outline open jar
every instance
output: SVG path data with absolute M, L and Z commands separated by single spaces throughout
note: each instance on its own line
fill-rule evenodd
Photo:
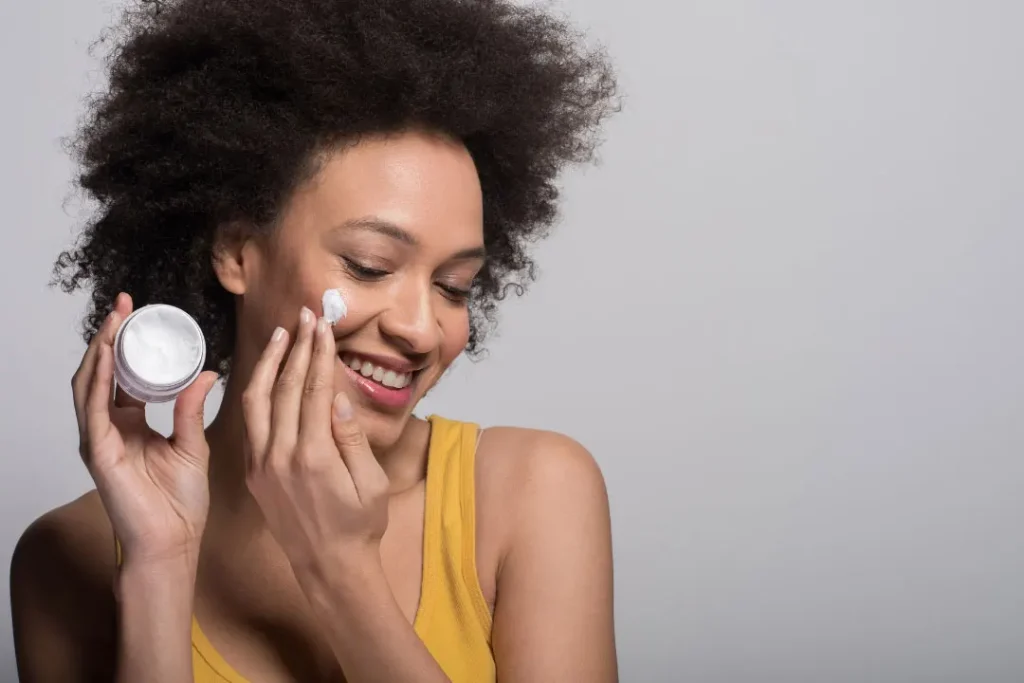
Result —
M 114 372 L 117 385 L 133 398 L 148 403 L 158 403 L 170 401 L 196 380 L 202 371 L 206 356 L 205 338 L 196 320 L 179 308 L 165 304 L 153 304 L 139 308 L 129 315 L 119 328 L 114 341 Z

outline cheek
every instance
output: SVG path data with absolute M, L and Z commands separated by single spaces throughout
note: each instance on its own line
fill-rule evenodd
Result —
M 274 258 L 266 260 L 264 269 L 257 281 L 258 287 L 250 290 L 245 298 L 245 304 L 252 314 L 251 318 L 258 319 L 261 327 L 266 327 L 270 330 L 279 325 L 293 332 L 298 320 L 301 307 L 306 305 L 318 316 L 321 312 L 320 301 L 322 293 L 326 287 L 332 286 L 322 267 L 307 255 L 288 249 L 286 245 L 279 245 Z
M 379 312 L 381 303 L 376 299 L 380 296 L 371 292 L 360 291 L 358 287 L 340 281 L 340 278 L 332 278 L 333 281 L 328 282 L 320 287 L 312 297 L 311 303 L 307 303 L 318 317 L 324 314 L 323 300 L 326 291 L 332 289 L 340 292 L 345 314 L 334 326 L 336 333 L 341 336 L 347 336 L 358 331 Z
M 441 360 L 446 367 L 450 364 L 464 351 L 469 339 L 470 330 L 468 310 L 462 309 L 458 311 L 452 311 L 447 315 L 442 316 L 441 321 L 442 337 L 440 350 Z

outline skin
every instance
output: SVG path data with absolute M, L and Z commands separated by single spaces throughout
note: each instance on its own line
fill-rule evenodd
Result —
M 220 413 L 204 434 L 201 403 L 216 378 L 207 372 L 176 401 L 174 435 L 168 440 L 146 430 L 142 406 L 123 396 L 110 397 L 113 334 L 133 305 L 127 294 L 119 297 L 111 316 L 87 351 L 72 383 L 85 460 L 97 490 L 38 519 L 21 537 L 12 562 L 12 607 L 21 681 L 191 681 L 190 621 L 193 612 L 219 653 L 241 674 L 253 681 L 447 681 L 411 627 L 420 594 L 424 489 L 429 426 L 411 411 L 465 347 L 470 330 L 463 296 L 482 264 L 482 196 L 473 161 L 463 146 L 438 136 L 412 131 L 374 139 L 325 155 L 316 176 L 296 191 L 273 232 L 260 235 L 226 228 L 213 259 L 218 278 L 237 300 L 238 342 Z M 580 444 L 555 433 L 495 426 L 483 432 L 476 457 L 478 579 L 494 618 L 492 641 L 498 676 L 502 682 L 617 681 L 613 628 L 610 524 L 605 484 L 593 459 Z M 401 408 L 382 407 L 354 386 L 339 357 L 353 353 L 379 356 L 417 368 L 411 403 Z M 315 320 L 322 292 L 332 286 L 345 292 L 349 315 L 332 328 Z M 115 532 L 123 547 L 124 563 L 118 571 L 112 551 Z

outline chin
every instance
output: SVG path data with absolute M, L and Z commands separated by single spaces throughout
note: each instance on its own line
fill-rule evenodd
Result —
M 400 414 L 382 413 L 364 406 L 357 406 L 356 411 L 356 420 L 363 431 L 372 449 L 377 450 L 386 450 L 394 446 L 401 438 L 412 417 L 411 411 Z

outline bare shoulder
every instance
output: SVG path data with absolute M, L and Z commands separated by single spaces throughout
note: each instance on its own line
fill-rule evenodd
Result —
M 116 564 L 113 534 L 107 516 L 97 493 L 92 491 L 71 502 L 47 512 L 36 520 L 24 531 L 17 544 L 12 561 L 12 581 L 16 579 L 24 581 L 25 588 L 48 577 L 58 578 L 65 582 L 78 578 L 89 582 L 98 580 L 106 582 L 104 593 L 110 593 Z
M 482 496 L 478 500 L 477 557 L 488 563 L 481 572 L 481 586 L 493 609 L 492 641 L 499 680 L 542 681 L 617 681 L 613 609 L 613 579 L 610 511 L 604 479 L 596 461 L 584 446 L 563 434 L 526 429 L 496 428 L 485 430 L 480 442 L 476 481 Z
M 48 512 L 33 522 L 20 537 L 13 554 L 10 573 L 12 614 L 18 663 L 23 681 L 40 680 L 77 667 L 76 678 L 63 680 L 92 680 L 89 675 L 101 675 L 111 663 L 116 635 L 115 622 L 116 614 L 112 588 L 116 567 L 113 534 L 98 494 L 94 490 L 72 502 Z
M 490 427 L 483 431 L 478 449 L 476 471 L 478 530 L 478 558 L 485 595 L 497 589 L 490 577 L 499 573 L 509 553 L 517 544 L 535 542 L 538 534 L 558 534 L 560 526 L 569 533 L 583 529 L 599 534 L 608 533 L 608 496 L 602 472 L 591 453 L 577 441 L 560 433 L 514 427 Z
M 501 490 L 504 504 L 511 502 L 511 498 L 531 498 L 555 490 L 569 503 L 582 502 L 587 499 L 606 497 L 604 479 L 597 462 L 585 447 L 570 437 L 556 432 L 515 427 L 488 427 L 481 436 L 477 479 L 478 483 L 493 491 Z

